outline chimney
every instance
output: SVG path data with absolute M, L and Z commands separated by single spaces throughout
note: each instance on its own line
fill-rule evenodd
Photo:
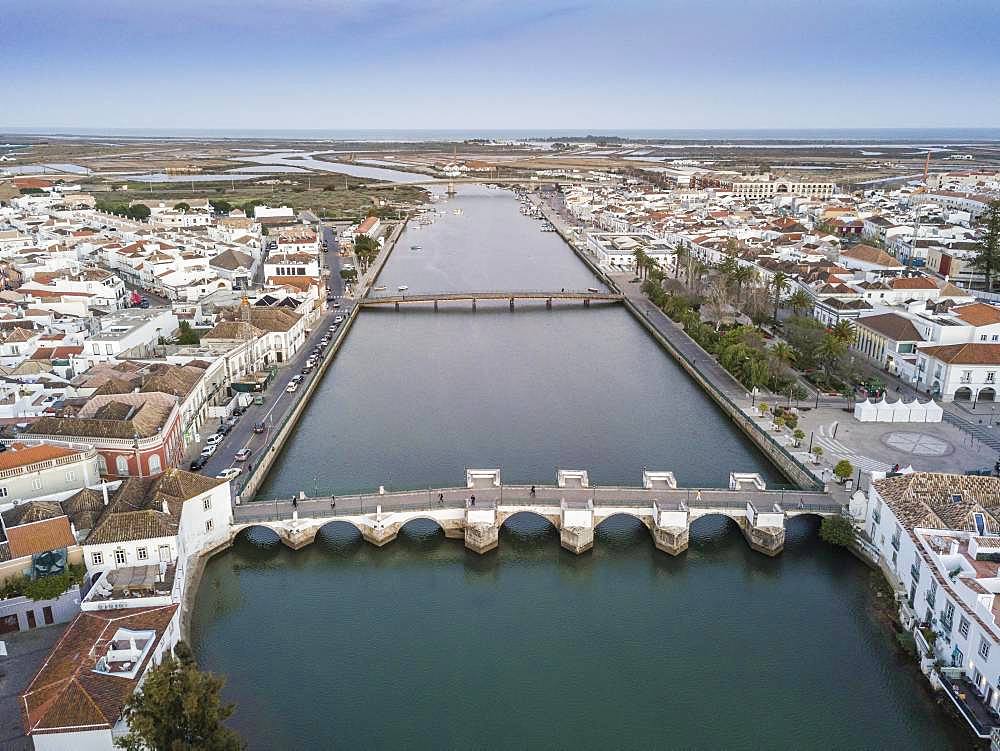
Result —
M 102 491 L 103 499 L 104 506 L 107 506 L 109 502 L 109 499 L 106 481 L 102 481 L 101 487 Z
M 164 499 L 161 503 L 162 510 L 164 514 L 169 514 L 169 508 L 167 503 Z

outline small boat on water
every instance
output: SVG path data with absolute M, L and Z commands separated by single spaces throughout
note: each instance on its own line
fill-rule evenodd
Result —
M 401 285 L 397 288 L 399 292 L 404 292 L 408 290 L 408 286 L 406 285 Z
M 453 209 L 453 214 L 456 215 L 462 215 L 463 213 L 463 209 L 459 208 L 455 208 L 457 209 Z
M 411 245 L 410 249 L 413 251 L 419 251 L 422 249 L 420 245 Z
M 378 292 L 382 292 L 386 291 L 386 286 L 382 285 L 381 286 L 377 286 L 373 288 L 373 291 Z

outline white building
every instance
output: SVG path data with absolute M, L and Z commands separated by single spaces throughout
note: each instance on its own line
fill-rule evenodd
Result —
M 863 531 L 874 547 L 882 569 L 896 591 L 902 625 L 914 637 L 922 670 L 935 688 L 940 688 L 980 738 L 988 738 L 993 727 L 1000 725 L 995 713 L 1000 706 L 1000 578 L 997 574 L 1000 551 L 1000 478 L 930 473 L 911 473 L 872 481 L 867 499 L 852 501 L 852 512 L 863 521 Z

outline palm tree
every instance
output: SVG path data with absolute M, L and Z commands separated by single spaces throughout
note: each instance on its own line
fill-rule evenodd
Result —
M 742 303 L 743 291 L 746 285 L 754 283 L 758 277 L 757 271 L 752 266 L 740 265 L 733 274 L 732 279 L 736 287 L 736 298 L 738 304 Z
M 778 362 L 784 365 L 790 365 L 794 362 L 795 356 L 795 351 L 787 342 L 777 342 L 770 350 L 772 357 Z
M 690 251 L 685 245 L 679 245 L 675 247 L 675 259 L 674 278 L 679 280 L 681 267 L 682 263 L 686 263 L 690 256 Z
M 841 320 L 832 327 L 830 332 L 835 338 L 844 343 L 849 345 L 855 340 L 855 333 L 853 325 L 849 320 Z
M 790 287 L 790 282 L 788 276 L 780 271 L 776 271 L 772 278 L 771 285 L 775 291 L 774 318 L 777 322 L 782 293 Z
M 812 301 L 806 292 L 800 288 L 793 292 L 788 301 L 788 305 L 796 314 L 800 314 L 804 311 L 810 309 L 813 305 Z
M 634 256 L 636 273 L 639 278 L 643 278 L 644 274 L 648 267 L 649 260 L 650 260 L 646 253 L 640 248 L 636 248 L 633 254 Z

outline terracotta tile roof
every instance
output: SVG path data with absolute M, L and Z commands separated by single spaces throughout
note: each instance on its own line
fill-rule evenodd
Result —
M 58 502 L 44 501 L 30 501 L 21 503 L 6 511 L 2 515 L 4 526 L 8 528 L 58 517 L 64 515 L 64 511 Z
M 961 344 L 934 346 L 919 348 L 918 352 L 938 359 L 945 363 L 967 365 L 1000 365 L 1000 344 L 980 343 L 967 343 Z
M 155 643 L 146 653 L 135 679 L 95 672 L 96 663 L 106 654 L 108 646 L 119 628 L 155 631 L 158 645 L 179 606 L 172 604 L 159 607 L 130 609 L 126 611 L 93 611 L 80 613 L 66 630 L 22 696 L 22 709 L 28 733 L 64 732 L 110 728 L 118 721 L 126 702 L 133 692 L 157 648 Z
M 922 527 L 971 531 L 977 530 L 971 514 L 978 512 L 986 515 L 991 531 L 1000 532 L 1000 478 L 938 473 L 913 473 L 886 478 L 872 483 L 879 495 L 891 509 L 899 522 L 907 528 Z
M 76 541 L 72 533 L 68 517 L 64 516 L 25 524 L 7 529 L 7 535 L 11 557 L 16 558 L 76 545 Z
M 0 453 L 0 471 L 21 467 L 43 461 L 51 460 L 75 455 L 81 452 L 78 450 L 47 444 L 31 446 L 18 442 L 10 445 L 6 451 Z
M 953 309 L 954 314 L 971 325 L 976 326 L 982 326 L 1000 323 L 1000 309 L 994 306 L 984 303 L 973 303 L 966 305 L 958 306 Z
M 937 289 L 937 284 L 929 278 L 925 277 L 900 277 L 892 280 L 890 285 L 893 289 L 918 290 L 928 290 Z
M 902 268 L 902 264 L 883 250 L 863 244 L 859 244 L 850 249 L 841 252 L 841 257 L 882 266 L 889 268 Z
M 127 478 L 114 492 L 108 506 L 104 508 L 83 544 L 105 544 L 176 535 L 184 502 L 227 482 L 219 479 L 207 477 L 174 468 L 170 468 L 155 478 Z
M 85 488 L 61 502 L 62 511 L 68 516 L 77 530 L 89 530 L 93 528 L 104 508 L 103 492 L 89 488 Z
M 923 342 L 923 338 L 907 317 L 894 313 L 887 313 L 878 315 L 868 316 L 857 319 L 857 325 L 868 328 L 898 342 Z
M 266 333 L 263 329 L 258 328 L 244 321 L 220 321 L 209 331 L 203 335 L 202 340 L 232 340 L 241 341 L 259 337 Z

